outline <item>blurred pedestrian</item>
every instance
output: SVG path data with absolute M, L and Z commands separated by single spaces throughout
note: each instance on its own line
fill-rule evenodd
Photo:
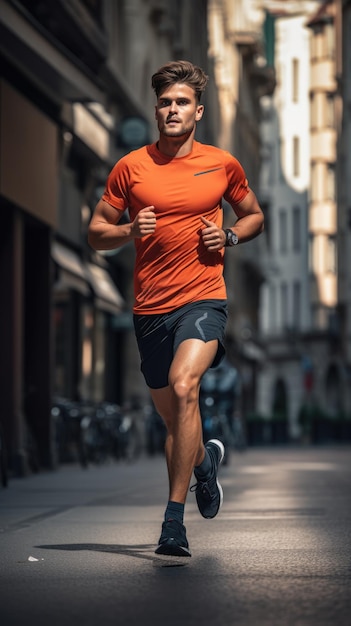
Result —
M 134 274 L 134 325 L 141 358 L 141 368 L 156 408 L 164 420 L 167 430 L 165 451 L 169 478 L 169 496 L 156 553 L 179 556 L 191 556 L 184 526 L 184 507 L 193 471 L 197 482 L 194 486 L 199 512 L 206 518 L 215 518 L 222 503 L 223 493 L 217 477 L 218 469 L 224 455 L 224 445 L 216 439 L 203 444 L 199 399 L 200 380 L 207 369 L 217 365 L 224 355 L 223 341 L 227 316 L 226 291 L 223 275 L 224 249 L 252 239 L 263 230 L 263 214 L 240 163 L 229 152 L 195 141 L 195 129 L 204 112 L 201 96 L 209 79 L 202 69 L 186 61 L 175 61 L 162 66 L 152 77 L 152 86 L 156 96 L 155 116 L 160 137 L 157 142 L 131 152 L 120 159 L 109 174 L 104 192 L 96 207 L 89 228 L 89 243 L 95 250 L 113 249 L 134 240 L 136 251 Z M 222 196 L 232 207 L 236 216 L 233 228 L 223 230 Z M 120 223 L 121 217 L 128 208 L 130 223 Z

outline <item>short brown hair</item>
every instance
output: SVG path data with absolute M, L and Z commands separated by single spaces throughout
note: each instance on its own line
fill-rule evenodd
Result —
M 208 77 L 200 67 L 192 64 L 191 62 L 182 60 L 170 62 L 162 66 L 152 77 L 152 86 L 155 92 L 157 99 L 163 91 L 172 85 L 179 82 L 185 83 L 194 89 L 198 103 L 201 99 L 201 96 L 205 89 L 208 81 Z

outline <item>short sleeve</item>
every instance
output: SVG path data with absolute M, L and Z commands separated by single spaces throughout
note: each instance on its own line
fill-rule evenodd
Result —
M 102 197 L 102 199 L 117 209 L 124 210 L 128 208 L 128 189 L 130 176 L 129 175 L 129 168 L 125 158 L 123 158 L 117 162 L 111 171 L 107 179 L 104 191 Z
M 249 187 L 245 172 L 239 161 L 227 152 L 226 170 L 227 174 L 228 186 L 226 191 L 224 197 L 231 205 L 240 203 L 247 195 L 249 191 Z

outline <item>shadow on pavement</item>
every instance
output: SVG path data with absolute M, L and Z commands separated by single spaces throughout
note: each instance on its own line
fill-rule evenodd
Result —
M 149 554 L 150 551 L 154 552 L 155 546 L 152 544 L 130 545 L 84 543 L 83 543 L 81 544 L 63 544 L 41 545 L 35 546 L 36 548 L 50 550 L 75 551 L 90 551 L 105 552 L 147 560 L 163 567 L 177 567 L 187 565 L 183 558 L 179 557 L 166 557 L 153 554 Z

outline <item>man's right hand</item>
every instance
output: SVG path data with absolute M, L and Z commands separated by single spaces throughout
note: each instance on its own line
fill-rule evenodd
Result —
M 134 220 L 132 224 L 131 232 L 134 238 L 140 238 L 144 236 L 149 235 L 154 233 L 156 228 L 156 216 L 154 210 L 154 206 L 149 206 L 140 210 Z
M 145 207 L 140 210 L 133 222 L 119 224 L 119 221 L 124 211 L 116 209 L 101 198 L 96 207 L 89 226 L 88 237 L 88 241 L 91 247 L 96 250 L 110 250 L 115 249 L 135 239 L 154 233 L 156 226 L 156 218 L 154 210 L 154 206 Z

